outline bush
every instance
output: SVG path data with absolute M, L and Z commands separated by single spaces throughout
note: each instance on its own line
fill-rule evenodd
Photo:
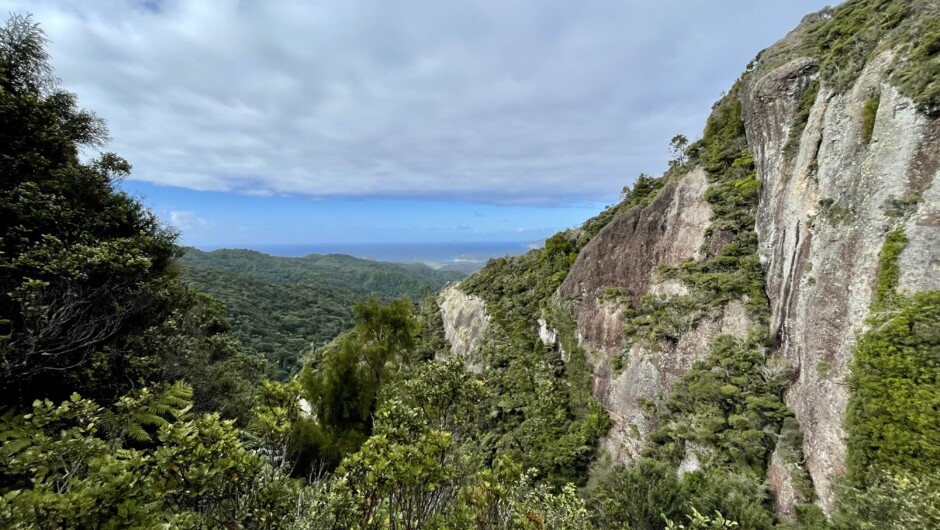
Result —
M 870 143 L 872 137 L 876 119 L 877 111 L 879 106 L 880 100 L 879 98 L 873 98 L 866 101 L 862 109 L 861 118 L 861 132 L 865 143 Z

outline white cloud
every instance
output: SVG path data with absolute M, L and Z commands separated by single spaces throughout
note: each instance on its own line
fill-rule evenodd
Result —
M 217 222 L 199 217 L 194 212 L 188 211 L 169 211 L 169 223 L 181 231 L 204 230 L 211 229 L 217 227 Z
M 0 0 L 0 11 L 32 11 L 50 36 L 55 67 L 66 88 L 77 93 L 82 104 L 108 119 L 114 141 L 109 147 L 135 164 L 134 179 L 190 188 L 257 194 L 425 196 L 520 204 L 610 199 L 640 172 L 657 172 L 664 167 L 668 139 L 678 131 L 696 137 L 711 104 L 759 50 L 791 28 L 805 12 L 822 7 L 825 1 L 747 2 L 741 0 L 636 2 L 608 1 L 543 2 L 539 0 L 450 2 L 436 0 L 311 2 L 304 1 L 68 0 Z

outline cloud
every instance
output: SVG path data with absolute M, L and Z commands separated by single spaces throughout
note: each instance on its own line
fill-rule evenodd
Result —
M 182 231 L 201 230 L 205 230 L 215 228 L 218 224 L 214 221 L 198 217 L 195 213 L 190 211 L 174 211 L 169 211 L 169 223 L 173 226 Z
M 665 166 L 668 139 L 677 132 L 697 137 L 711 104 L 759 50 L 796 24 L 801 15 L 826 3 L 810 0 L 768 3 L 729 0 L 640 2 L 603 1 L 546 3 L 539 0 L 446 2 L 436 0 L 313 2 L 302 1 L 66 0 L 0 0 L 3 11 L 32 11 L 51 38 L 54 64 L 66 87 L 109 122 L 114 150 L 134 163 L 133 179 L 187 188 L 262 195 L 341 196 L 414 196 L 515 204 L 557 204 L 610 199 L 640 172 L 656 173 Z

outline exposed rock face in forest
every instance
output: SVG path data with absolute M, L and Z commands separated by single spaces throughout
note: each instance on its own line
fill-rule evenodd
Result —
M 937 290 L 940 281 L 940 190 L 934 183 L 940 163 L 940 122 L 923 114 L 887 80 L 891 52 L 884 52 L 869 63 L 848 91 L 838 94 L 823 85 L 812 106 L 795 154 L 786 149 L 804 90 L 818 75 L 815 62 L 807 57 L 793 60 L 758 77 L 748 77 L 743 94 L 744 121 L 762 185 L 757 227 L 762 261 L 766 262 L 766 288 L 771 304 L 771 333 L 779 343 L 772 355 L 787 360 L 795 370 L 795 378 L 786 396 L 803 429 L 805 462 L 823 506 L 830 509 L 833 501 L 832 480 L 845 471 L 845 432 L 842 424 L 851 391 L 846 384 L 855 343 L 871 305 L 878 267 L 878 255 L 888 231 L 902 225 L 910 241 L 899 260 L 902 291 Z M 877 96 L 879 102 L 870 141 L 865 142 L 860 117 L 865 103 Z M 921 199 L 914 204 L 905 203 L 915 196 Z
M 439 294 L 438 299 L 444 324 L 445 337 L 451 344 L 451 354 L 463 358 L 471 367 L 478 366 L 479 362 L 475 355 L 479 348 L 488 325 L 489 318 L 486 313 L 486 307 L 484 301 L 474 296 L 466 295 L 457 288 L 459 284 L 449 284 Z
M 675 343 L 658 352 L 638 343 L 631 346 L 624 356 L 626 363 L 619 371 L 613 369 L 611 360 L 623 355 L 625 319 L 619 303 L 603 299 L 608 288 L 620 288 L 633 301 L 648 293 L 667 296 L 686 294 L 688 289 L 681 283 L 673 280 L 657 281 L 654 272 L 659 265 L 678 265 L 701 254 L 707 228 L 711 221 L 711 210 L 704 197 L 708 185 L 704 171 L 697 169 L 665 187 L 661 194 L 646 208 L 633 210 L 615 219 L 582 249 L 577 260 L 559 290 L 559 296 L 575 317 L 582 344 L 588 348 L 588 360 L 593 369 L 592 393 L 612 415 L 614 427 L 601 443 L 606 452 L 621 460 L 631 460 L 639 456 L 648 434 L 654 429 L 643 409 L 643 402 L 661 400 L 681 375 L 697 360 L 704 358 L 714 337 L 721 333 L 745 336 L 750 323 L 740 304 L 729 305 L 724 313 L 704 320 Z
M 940 191 L 934 184 L 940 163 L 940 121 L 921 112 L 887 80 L 893 52 L 886 51 L 870 61 L 849 89 L 839 93 L 823 86 L 813 101 L 801 135 L 792 135 L 804 94 L 818 78 L 819 67 L 813 57 L 797 57 L 771 70 L 746 77 L 741 93 L 743 119 L 762 188 L 756 227 L 771 307 L 770 332 L 777 345 L 771 354 L 790 363 L 795 377 L 786 397 L 804 431 L 805 463 L 824 509 L 833 507 L 832 479 L 845 472 L 845 434 L 843 422 L 850 393 L 846 381 L 857 334 L 862 329 L 872 300 L 880 250 L 888 232 L 901 224 L 910 241 L 899 258 L 901 291 L 933 290 L 940 286 Z M 661 196 L 644 210 L 632 211 L 613 221 L 583 250 L 559 292 L 562 297 L 570 299 L 583 341 L 597 351 L 593 392 L 610 412 L 615 424 L 603 447 L 620 459 L 635 457 L 650 429 L 638 404 L 645 399 L 658 399 L 695 360 L 703 357 L 716 333 L 746 334 L 747 318 L 729 306 L 719 320 L 705 319 L 673 346 L 655 353 L 634 345 L 620 374 L 611 373 L 609 356 L 621 354 L 624 320 L 601 301 L 600 292 L 612 286 L 625 287 L 632 298 L 648 294 L 682 294 L 682 285 L 656 284 L 653 272 L 658 265 L 676 265 L 704 250 L 701 246 L 710 211 L 702 196 L 705 182 L 701 172 L 693 172 L 666 187 Z M 865 141 L 861 116 L 864 105 L 876 97 L 879 103 L 869 141 Z M 783 498 L 792 487 L 777 470 L 774 488 Z M 800 36 L 800 28 L 777 45 L 787 46 Z

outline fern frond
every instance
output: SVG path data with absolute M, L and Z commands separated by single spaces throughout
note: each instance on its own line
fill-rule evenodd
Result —
M 126 427 L 126 433 L 128 437 L 135 441 L 140 442 L 145 442 L 152 441 L 151 437 L 147 431 L 143 429 L 141 425 L 134 423 L 129 423 Z
M 131 416 L 133 420 L 131 423 L 141 426 L 156 427 L 161 427 L 170 423 L 166 419 L 159 415 L 151 413 L 147 411 L 136 411 Z

